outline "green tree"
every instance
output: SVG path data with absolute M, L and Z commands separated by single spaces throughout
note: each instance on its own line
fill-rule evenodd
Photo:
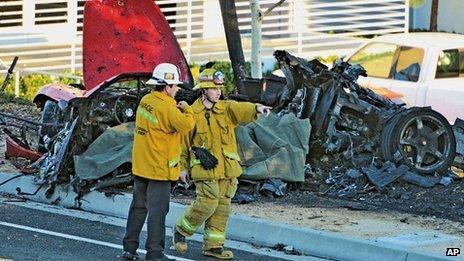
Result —
M 410 0 L 409 2 L 409 6 L 413 8 L 418 8 L 424 5 L 426 1 L 427 0 Z

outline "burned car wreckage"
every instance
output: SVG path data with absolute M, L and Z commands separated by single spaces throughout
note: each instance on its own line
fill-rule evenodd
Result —
M 448 121 L 440 114 L 430 108 L 407 108 L 391 101 L 356 83 L 358 77 L 366 74 L 365 70 L 357 65 L 351 65 L 340 60 L 336 62 L 331 70 L 316 60 L 308 62 L 303 59 L 295 57 L 284 51 L 276 51 L 275 55 L 286 77 L 287 84 L 280 93 L 279 103 L 276 108 L 281 108 L 280 113 L 294 113 L 300 118 L 310 118 L 313 129 L 310 142 L 313 146 L 322 148 L 329 153 L 342 152 L 347 161 L 353 166 L 365 165 L 376 158 L 397 163 L 402 163 L 419 173 L 428 174 L 440 173 L 449 168 L 455 157 L 456 145 L 454 133 Z
M 98 175 L 80 174 L 76 172 L 76 158 L 85 153 L 106 131 L 119 127 L 118 131 L 130 133 L 140 99 L 151 90 L 145 83 L 157 63 L 168 62 L 175 64 L 181 69 L 182 80 L 192 86 L 193 80 L 184 56 L 167 22 L 158 7 L 150 0 L 142 0 L 121 5 L 119 1 L 88 1 L 85 6 L 83 35 L 84 41 L 84 85 L 68 86 L 56 85 L 45 87 L 34 101 L 43 109 L 40 123 L 28 122 L 39 128 L 39 152 L 30 149 L 23 137 L 17 137 L 9 132 L 11 149 L 6 151 L 9 157 L 20 156 L 27 157 L 36 161 L 27 168 L 27 173 L 35 173 L 39 188 L 47 188 L 46 195 L 51 196 L 58 184 L 69 184 L 80 197 L 94 189 L 116 194 L 115 188 L 127 186 L 132 180 L 130 158 L 120 162 L 112 161 L 113 169 L 100 168 Z M 315 60 L 309 61 L 293 56 L 285 51 L 276 51 L 274 55 L 285 77 L 271 76 L 266 79 L 238 79 L 247 88 L 238 88 L 238 93 L 231 94 L 228 98 L 262 103 L 273 107 L 276 114 L 280 116 L 292 114 L 301 119 L 309 119 L 311 130 L 308 143 L 311 149 L 308 158 L 318 157 L 323 154 L 341 154 L 346 168 L 369 166 L 375 161 L 406 165 L 409 170 L 422 174 L 444 173 L 458 158 L 457 166 L 463 168 L 464 124 L 453 129 L 444 117 L 430 108 L 409 108 L 395 103 L 357 84 L 358 77 L 367 74 L 362 67 L 338 60 L 331 69 Z M 185 90 L 178 93 L 177 100 L 185 100 L 191 104 L 199 96 L 198 92 Z M 131 156 L 120 144 L 130 144 L 130 134 L 112 144 L 114 151 Z M 135 19 L 125 19 L 130 14 L 134 15 Z M 119 15 L 105 17 L 108 12 Z M 100 21 L 93 24 L 87 21 Z
M 455 137 L 452 128 L 444 117 L 429 108 L 408 108 L 397 104 L 357 84 L 355 79 L 366 73 L 362 67 L 338 60 L 330 70 L 316 60 L 310 61 L 295 57 L 284 51 L 276 51 L 275 56 L 286 78 L 274 76 L 264 80 L 248 79 L 249 92 L 245 94 L 232 94 L 229 98 L 262 102 L 272 106 L 277 114 L 282 115 L 291 113 L 302 119 L 309 118 L 312 128 L 309 144 L 313 153 L 341 154 L 347 167 L 370 166 L 374 160 L 389 161 L 407 166 L 415 172 L 423 174 L 442 173 L 450 167 L 455 157 L 456 147 Z M 138 103 L 143 95 L 151 90 L 143 84 L 151 75 L 144 73 L 127 75 L 123 74 L 107 82 L 100 88 L 87 97 L 75 98 L 66 103 L 56 103 L 55 115 L 48 117 L 55 120 L 56 128 L 47 128 L 49 133 L 42 133 L 43 148 L 47 151 L 33 166 L 38 170 L 37 183 L 48 186 L 48 195 L 53 194 L 54 187 L 58 184 L 70 184 L 78 194 L 82 195 L 92 190 L 113 187 L 121 183 L 124 188 L 131 179 L 131 165 L 126 163 L 111 171 L 94 179 L 83 179 L 74 172 L 74 156 L 83 153 L 93 141 L 109 128 L 134 121 Z M 176 99 L 185 100 L 191 103 L 198 97 L 198 93 L 193 91 L 181 91 Z
M 141 97 L 150 91 L 143 83 L 151 76 L 153 68 L 160 63 L 171 63 L 177 65 L 180 70 L 181 80 L 192 86 L 193 80 L 186 60 L 170 26 L 158 6 L 151 0 L 129 1 L 110 0 L 106 1 L 86 1 L 84 8 L 83 35 L 83 84 L 71 86 L 55 83 L 44 86 L 33 100 L 42 110 L 41 122 L 24 121 L 24 126 L 15 125 L 21 129 L 26 125 L 39 132 L 38 152 L 31 149 L 24 140 L 27 135 L 11 135 L 7 140 L 7 148 L 6 157 L 25 156 L 36 162 L 29 167 L 27 172 L 38 171 L 36 182 L 42 186 L 48 186 L 47 195 L 52 194 L 56 184 L 72 184 L 78 194 L 82 195 L 93 189 L 114 185 L 131 179 L 131 166 L 124 164 L 104 177 L 93 180 L 82 180 L 74 173 L 73 156 L 81 154 L 98 137 L 108 128 L 134 121 L 137 107 Z M 21 121 L 20 118 L 3 113 L 2 117 Z M 38 159 L 43 152 L 42 158 Z
M 352 65 L 341 60 L 336 61 L 330 70 L 316 60 L 308 61 L 295 57 L 284 51 L 276 51 L 274 54 L 285 76 L 285 80 L 274 77 L 266 80 L 266 90 L 261 94 L 261 98 L 279 110 L 279 114 L 292 113 L 301 118 L 309 118 L 312 128 L 309 143 L 311 148 L 307 161 L 321 166 L 320 159 L 329 156 L 333 165 L 326 173 L 325 183 L 331 185 L 328 189 L 318 193 L 336 196 L 348 196 L 374 188 L 372 183 L 379 192 L 387 185 L 401 177 L 403 181 L 424 187 L 431 187 L 438 183 L 445 185 L 450 182 L 446 176 L 451 165 L 462 168 L 463 142 L 463 121 L 458 118 L 452 128 L 444 116 L 428 107 L 416 107 L 408 108 L 403 104 L 397 104 L 356 83 L 357 77 L 366 75 L 366 71 L 359 65 Z M 280 90 L 276 92 L 273 88 Z

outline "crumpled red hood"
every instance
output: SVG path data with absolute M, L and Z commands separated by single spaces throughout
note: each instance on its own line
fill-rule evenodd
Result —
M 188 65 L 177 41 L 163 14 L 153 0 L 92 0 L 86 2 L 84 10 L 83 41 L 83 65 L 84 85 L 87 90 L 92 89 L 113 76 L 123 73 L 147 72 L 151 73 L 156 65 L 166 62 L 174 64 L 180 68 L 181 80 L 192 86 L 193 82 Z

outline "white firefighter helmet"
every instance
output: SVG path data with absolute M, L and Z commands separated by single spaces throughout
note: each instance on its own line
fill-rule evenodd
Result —
M 146 82 L 146 84 L 155 85 L 174 85 L 172 84 L 181 85 L 185 83 L 180 81 L 180 74 L 178 69 L 175 65 L 168 63 L 162 63 L 158 65 L 157 65 L 153 71 L 152 77 Z

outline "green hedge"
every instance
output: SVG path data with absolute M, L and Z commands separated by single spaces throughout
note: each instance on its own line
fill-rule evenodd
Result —
M 20 77 L 20 94 L 19 92 L 20 97 L 28 100 L 32 101 L 33 99 L 40 89 L 42 87 L 53 82 L 58 82 L 66 84 L 76 83 L 76 79 L 65 77 L 56 77 L 44 74 L 39 74 L 35 73 L 33 74 L 25 75 Z M 13 77 L 11 77 L 5 91 L 8 94 L 14 94 L 14 81 Z M 67 74 L 76 76 L 83 76 L 81 71 L 71 74 L 70 71 L 64 71 L 63 74 Z M 0 78 L 0 82 L 3 83 L 3 78 Z
M 14 79 L 12 78 L 11 77 L 6 85 L 5 90 L 6 93 L 9 93 L 12 89 L 14 93 Z M 0 76 L 0 85 L 2 85 L 4 81 L 5 78 L 2 76 Z
M 49 84 L 53 82 L 53 80 L 49 75 L 35 74 L 32 74 L 21 77 L 20 82 L 20 97 L 22 97 L 29 100 L 32 100 L 35 96 L 42 86 Z

